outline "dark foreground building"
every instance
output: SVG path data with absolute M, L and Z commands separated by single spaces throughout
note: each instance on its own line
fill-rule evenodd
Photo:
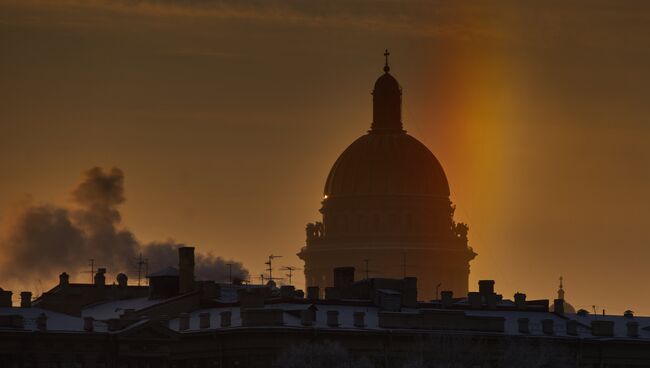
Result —
M 91 284 L 70 284 L 64 274 L 58 285 L 32 302 L 30 295 L 24 294 L 21 307 L 12 307 L 10 291 L 0 292 L 0 367 L 275 367 L 283 351 L 293 345 L 334 341 L 350 352 L 350 359 L 362 359 L 369 367 L 650 367 L 650 318 L 634 316 L 630 313 L 620 316 L 564 313 L 564 300 L 554 300 L 554 312 L 549 312 L 549 300 L 526 300 L 525 294 L 516 294 L 511 301 L 494 292 L 494 281 L 479 281 L 479 290 L 459 299 L 446 290 L 439 300 L 418 301 L 416 278 L 395 279 L 377 278 L 354 280 L 355 270 L 350 267 L 337 268 L 333 274 L 335 286 L 326 288 L 322 299 L 318 287 L 309 287 L 306 294 L 289 286 L 235 285 L 193 280 L 193 248 L 180 248 L 179 269 L 172 268 L 150 275 L 150 287 L 128 286 L 125 282 L 106 286 L 101 275 Z
M 468 226 L 453 220 L 454 207 L 450 200 L 450 190 L 445 173 L 440 163 L 428 148 L 404 130 L 401 117 L 402 90 L 398 82 L 390 73 L 387 62 L 383 73 L 375 83 L 373 93 L 373 121 L 369 131 L 351 144 L 334 163 L 326 181 L 321 209 L 322 221 L 307 224 L 306 244 L 298 254 L 305 264 L 306 285 L 324 287 L 333 286 L 332 268 L 342 265 L 353 265 L 360 279 L 369 267 L 375 277 L 404 277 L 404 266 L 408 263 L 408 275 L 418 277 L 420 295 L 433 299 L 437 290 L 451 290 L 457 295 L 466 295 L 468 289 L 469 263 L 476 255 L 468 245 Z

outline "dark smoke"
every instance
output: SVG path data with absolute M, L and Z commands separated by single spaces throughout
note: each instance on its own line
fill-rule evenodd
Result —
M 195 256 L 195 271 L 197 279 L 210 280 L 228 281 L 230 276 L 234 279 L 244 280 L 248 278 L 248 271 L 244 268 L 242 263 L 230 260 L 226 260 L 221 257 L 208 253 L 197 253 Z M 182 244 L 162 243 L 154 242 L 144 247 L 143 257 L 147 259 L 149 265 L 155 269 L 160 269 L 169 266 L 177 266 L 177 248 Z M 232 275 L 229 275 L 229 267 L 232 267 Z
M 159 242 L 144 245 L 139 243 L 133 233 L 121 225 L 121 216 L 117 206 L 124 203 L 124 175 L 120 169 L 114 168 L 107 173 L 96 167 L 85 172 L 82 181 L 71 193 L 74 205 L 70 209 L 51 205 L 24 205 L 11 216 L 11 222 L 6 223 L 0 238 L 0 246 L 2 257 L 0 261 L 0 281 L 6 289 L 7 283 L 24 288 L 39 289 L 41 281 L 48 286 L 55 282 L 57 274 L 65 271 L 75 276 L 91 257 L 101 266 L 108 268 L 110 274 L 122 273 L 135 274 L 136 261 L 140 254 L 148 260 L 149 272 L 168 266 L 178 266 L 177 248 L 183 245 L 173 241 Z M 228 281 L 228 263 L 232 264 L 233 277 L 245 279 L 249 274 L 240 262 L 228 261 L 208 253 L 196 252 L 196 275 L 198 279 Z

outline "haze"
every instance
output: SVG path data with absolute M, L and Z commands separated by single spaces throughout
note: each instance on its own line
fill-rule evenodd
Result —
M 579 308 L 650 314 L 649 278 L 650 172 L 650 93 L 650 4 L 642 1 L 572 1 L 473 3 L 446 1 L 319 2 L 103 1 L 0 1 L 0 206 L 2 223 L 11 224 L 13 209 L 27 202 L 71 206 L 70 192 L 87 169 L 118 167 L 124 174 L 125 202 L 119 205 L 122 222 L 143 243 L 172 239 L 229 259 L 241 260 L 256 281 L 269 254 L 280 254 L 277 266 L 302 266 L 295 254 L 304 243 L 304 224 L 316 220 L 327 173 L 339 154 L 371 125 L 371 85 L 381 72 L 384 48 L 391 49 L 391 70 L 404 87 L 404 128 L 432 149 L 446 170 L 458 219 L 470 225 L 470 244 L 479 255 L 472 265 L 470 288 L 480 279 L 495 279 L 497 291 L 509 297 L 518 290 L 534 298 L 554 298 L 560 275 L 564 276 L 567 301 Z M 74 277 L 81 278 L 82 263 L 77 270 L 66 270 Z M 56 279 L 41 281 L 49 287 Z

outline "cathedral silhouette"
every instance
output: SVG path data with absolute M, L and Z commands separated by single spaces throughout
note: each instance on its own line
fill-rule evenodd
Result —
M 432 152 L 423 144 L 404 130 L 401 116 L 402 90 L 398 82 L 391 74 L 386 50 L 384 72 L 376 81 L 373 92 L 373 118 L 370 130 L 351 144 L 334 163 L 326 180 L 321 208 L 322 222 L 309 223 L 306 227 L 306 244 L 297 255 L 305 262 L 306 286 L 330 287 L 334 285 L 333 269 L 339 267 L 355 267 L 355 279 L 374 278 L 417 278 L 419 300 L 435 299 L 441 290 L 448 290 L 459 296 L 468 294 L 469 263 L 476 255 L 468 244 L 468 225 L 454 221 L 454 206 L 450 200 L 449 185 L 443 168 Z

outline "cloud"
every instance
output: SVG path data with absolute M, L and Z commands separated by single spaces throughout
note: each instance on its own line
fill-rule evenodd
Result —
M 204 20 L 209 22 L 230 20 L 260 23 L 269 23 L 316 28 L 336 28 L 402 34 L 420 37 L 473 39 L 478 38 L 500 36 L 494 27 L 485 27 L 489 22 L 477 21 L 482 15 L 492 19 L 497 13 L 498 7 L 460 5 L 456 2 L 390 1 L 313 1 L 309 2 L 299 1 L 177 1 L 173 0 L 161 1 L 146 0 L 140 1 L 78 0 L 65 0 L 54 2 L 43 0 L 23 0 L 13 2 L 14 6 L 47 12 L 51 16 L 50 12 L 54 10 L 64 12 L 75 19 L 60 19 L 56 24 L 74 26 L 96 26 L 101 23 L 113 25 L 122 18 L 131 16 L 151 18 L 159 20 Z M 79 19 L 79 13 L 84 14 L 94 13 L 95 17 L 85 22 Z
M 134 273 L 136 261 L 140 255 L 149 260 L 150 270 L 178 265 L 177 250 L 182 244 L 172 241 L 140 244 L 131 231 L 123 227 L 117 206 L 125 202 L 123 172 L 116 167 L 106 172 L 96 167 L 85 172 L 81 181 L 71 192 L 73 203 L 72 209 L 46 204 L 35 205 L 29 202 L 23 204 L 9 215 L 0 237 L 0 248 L 3 256 L 0 262 L 0 280 L 24 288 L 33 288 L 42 282 L 53 281 L 60 272 L 76 273 L 92 257 L 100 267 L 106 267 L 110 273 Z M 232 264 L 233 277 L 247 278 L 248 272 L 239 261 L 227 261 L 215 255 L 196 252 L 196 274 L 198 279 L 222 281 L 228 281 L 228 264 Z

